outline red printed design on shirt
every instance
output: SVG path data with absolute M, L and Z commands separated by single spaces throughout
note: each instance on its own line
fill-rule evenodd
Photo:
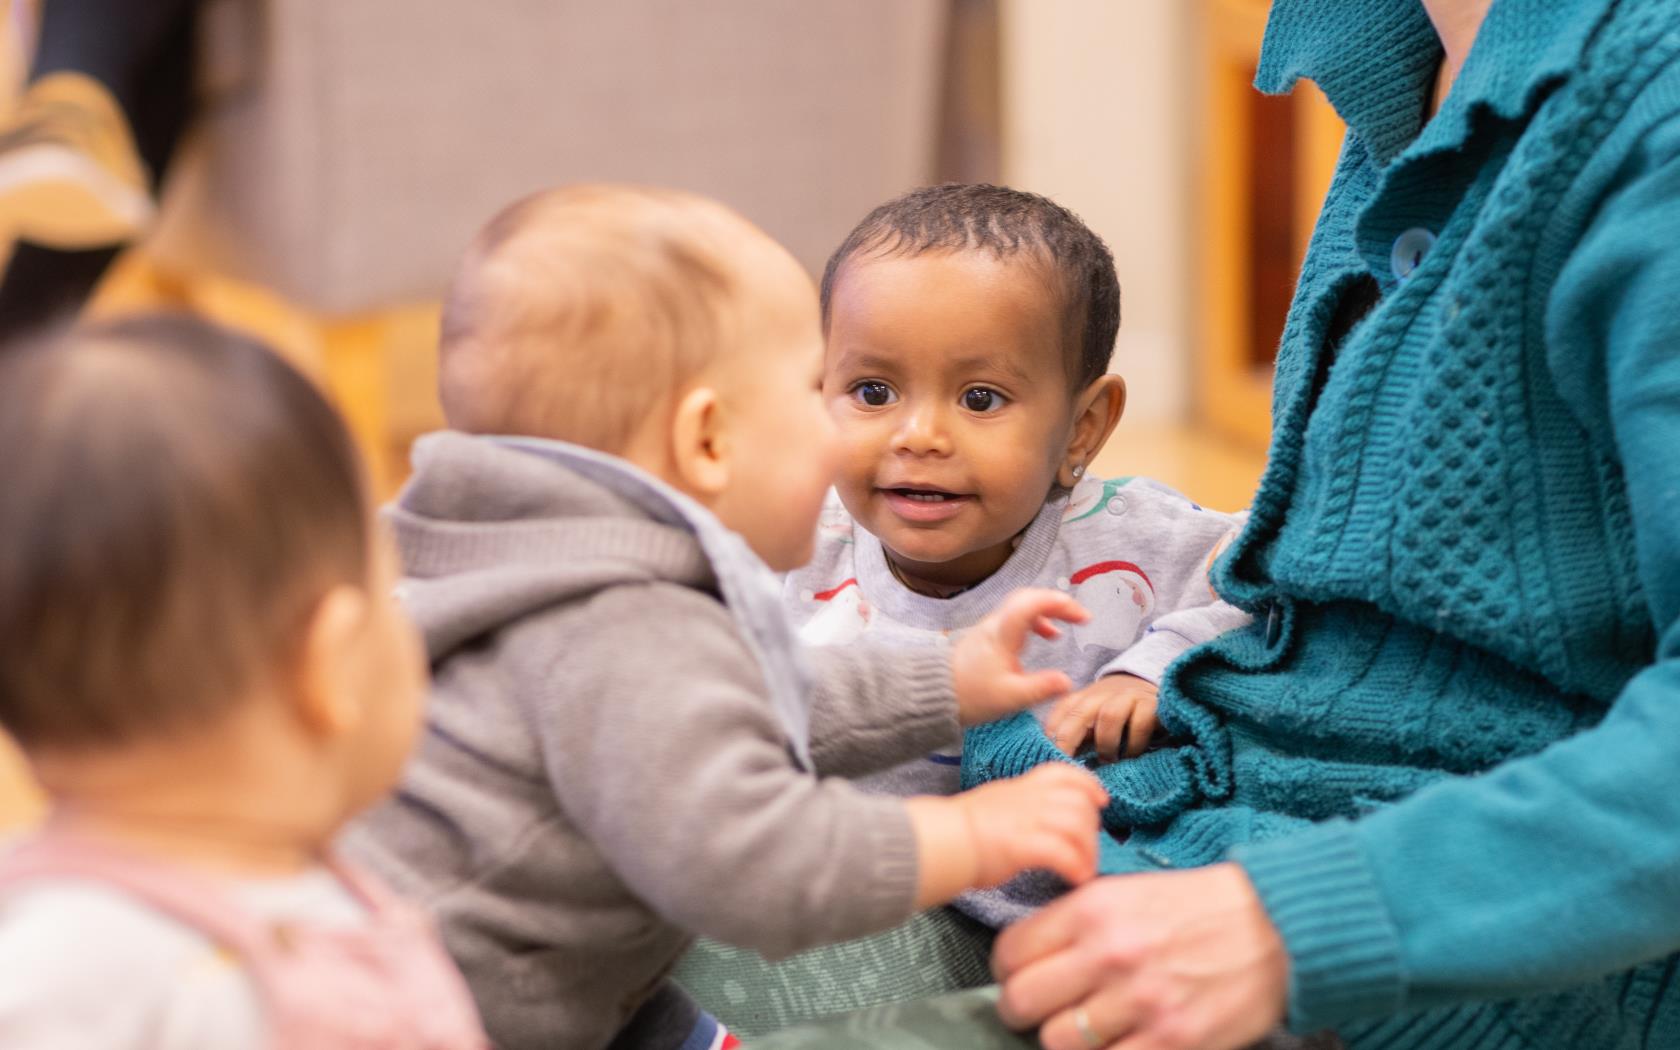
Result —
M 1094 647 L 1118 651 L 1132 644 L 1139 632 L 1141 624 L 1152 613 L 1155 603 L 1155 592 L 1147 573 L 1134 562 L 1119 560 L 1106 560 L 1086 566 L 1067 578 L 1067 587 L 1092 616 L 1088 622 L 1073 628 L 1074 640 L 1082 647 Z
M 805 595 L 806 600 L 822 606 L 801 629 L 800 634 L 805 644 L 820 645 L 846 644 L 853 641 L 865 631 L 872 619 L 872 608 L 862 595 L 856 578 L 849 578 L 830 588 Z
M 848 587 L 854 587 L 858 586 L 857 578 L 849 578 L 833 588 L 812 594 L 812 601 L 827 602 L 832 600 Z

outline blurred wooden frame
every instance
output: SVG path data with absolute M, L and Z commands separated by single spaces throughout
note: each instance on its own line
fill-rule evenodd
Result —
M 1197 348 L 1196 412 L 1201 423 L 1252 448 L 1263 449 L 1269 444 L 1272 371 L 1269 361 L 1256 361 L 1254 321 L 1256 200 L 1250 177 L 1257 160 L 1253 116 L 1256 99 L 1252 84 L 1267 14 L 1267 0 L 1199 0 L 1197 33 L 1204 88 L 1201 123 L 1200 260 L 1197 267 L 1201 325 Z M 1298 270 L 1339 152 L 1345 128 L 1317 87 L 1303 80 L 1289 99 L 1270 104 L 1292 106 L 1292 250 L 1291 283 Z
M 403 457 L 409 437 L 442 424 L 432 387 L 437 305 L 420 303 L 348 318 L 313 315 L 259 286 L 212 273 L 181 273 L 159 266 L 141 245 L 124 253 L 101 283 L 88 307 L 94 316 L 139 310 L 172 309 L 187 311 L 245 331 L 266 342 L 321 385 L 338 406 L 363 453 L 377 496 L 387 499 L 406 473 Z M 0 113 L 10 109 L 22 87 L 41 0 L 0 0 Z M 0 267 L 10 247 L 0 245 Z M 0 777 L 0 803 L 5 794 Z
M 422 423 L 393 417 L 405 416 L 393 389 L 418 370 L 430 377 L 438 306 L 426 304 L 337 318 L 314 315 L 259 286 L 209 273 L 178 273 L 157 265 L 141 246 L 123 254 L 100 286 L 88 309 L 92 315 L 110 315 L 139 310 L 178 309 L 245 331 L 267 343 L 322 386 L 340 410 L 363 455 L 377 498 L 389 498 L 406 473 L 401 450 L 414 434 L 442 423 L 429 384 L 417 397 L 428 410 Z M 412 403 L 417 395 L 404 393 L 403 406 Z M 416 370 L 415 358 L 425 358 L 424 366 Z

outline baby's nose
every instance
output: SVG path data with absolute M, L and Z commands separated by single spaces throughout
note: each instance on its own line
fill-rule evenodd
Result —
M 941 414 L 930 408 L 924 408 L 905 414 L 904 423 L 896 437 L 899 450 L 914 454 L 949 454 L 951 445 L 947 429 L 944 425 Z

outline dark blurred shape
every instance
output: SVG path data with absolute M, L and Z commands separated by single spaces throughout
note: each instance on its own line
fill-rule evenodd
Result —
M 1293 293 L 1299 260 L 1295 233 L 1302 220 L 1298 214 L 1297 189 L 1300 180 L 1297 144 L 1297 111 L 1293 98 L 1250 93 L 1247 114 L 1252 141 L 1250 166 L 1245 171 L 1251 203 L 1247 241 L 1250 284 L 1247 363 L 1255 369 L 1270 369 L 1274 364 Z
M 63 251 L 20 242 L 15 245 L 0 283 L 0 352 L 55 322 L 74 317 L 120 250 L 116 247 L 78 251 Z
M 953 0 L 947 37 L 935 171 L 937 181 L 972 183 L 998 183 L 1001 179 L 1002 125 L 1001 106 L 1000 16 L 997 0 Z
M 30 83 L 56 73 L 78 73 L 95 79 L 109 91 L 126 117 L 155 194 L 192 116 L 196 25 L 199 0 L 44 0 Z M 21 242 L 17 244 L 0 283 L 0 348 L 60 316 L 75 314 L 85 302 L 117 254 L 120 246 L 70 250 Z

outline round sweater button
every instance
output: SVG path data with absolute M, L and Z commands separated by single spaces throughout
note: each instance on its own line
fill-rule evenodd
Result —
M 1394 275 L 1398 280 L 1404 281 L 1420 266 L 1422 261 L 1436 242 L 1436 236 L 1430 231 L 1420 227 L 1414 227 L 1403 232 L 1394 241 L 1391 252 L 1391 268 Z

